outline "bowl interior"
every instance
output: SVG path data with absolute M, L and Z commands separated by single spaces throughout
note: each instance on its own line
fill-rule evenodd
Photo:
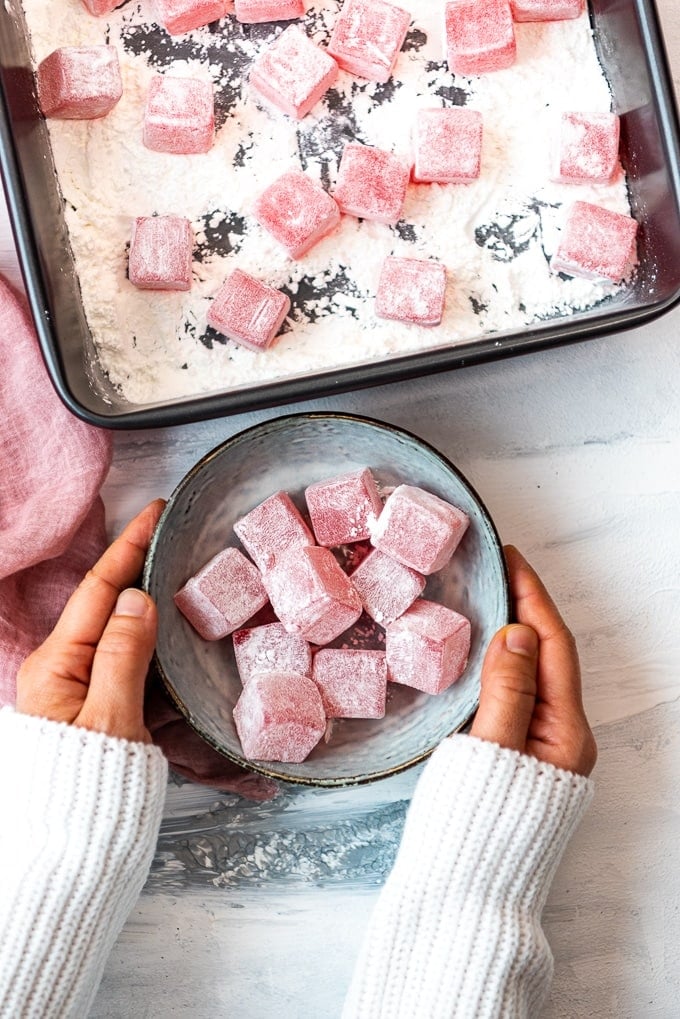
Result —
M 483 653 L 492 634 L 509 619 L 509 595 L 501 547 L 491 519 L 469 484 L 446 459 L 418 438 L 386 424 L 344 415 L 305 414 L 273 419 L 232 437 L 201 460 L 186 476 L 171 497 L 154 536 L 145 567 L 144 586 L 158 603 L 159 625 L 156 659 L 165 685 L 189 723 L 215 748 L 240 764 L 284 780 L 323 785 L 335 785 L 369 781 L 403 769 L 428 755 L 444 737 L 463 726 L 477 707 Z M 304 763 L 248 762 L 243 757 L 231 714 L 241 689 L 230 638 L 211 643 L 201 639 L 174 605 L 173 595 L 208 559 L 228 545 L 240 547 L 232 528 L 235 521 L 273 493 L 284 489 L 305 514 L 304 489 L 308 484 L 369 465 L 383 491 L 403 482 L 421 487 L 462 508 L 471 518 L 471 525 L 449 565 L 429 579 L 423 595 L 468 615 L 472 623 L 471 654 L 464 676 L 442 695 L 430 696 L 397 684 L 389 684 L 386 716 L 379 720 L 336 720 L 329 742 L 319 744 Z

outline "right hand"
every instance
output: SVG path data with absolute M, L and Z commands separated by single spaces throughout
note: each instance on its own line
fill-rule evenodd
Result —
M 596 763 L 597 747 L 583 707 L 579 661 L 575 641 L 536 573 L 513 546 L 506 546 L 505 551 L 517 623 L 504 627 L 492 638 L 483 665 L 479 708 L 471 729 L 471 735 L 516 750 L 562 769 L 588 776 Z

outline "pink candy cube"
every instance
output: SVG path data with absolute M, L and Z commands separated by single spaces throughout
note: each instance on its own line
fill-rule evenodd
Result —
M 635 263 L 637 223 L 632 217 L 611 211 L 588 202 L 575 202 L 570 209 L 560 242 L 551 262 L 551 270 L 555 272 L 595 280 L 622 281 L 629 273 Z
M 376 296 L 376 313 L 379 317 L 427 326 L 438 325 L 441 321 L 445 304 L 446 284 L 446 268 L 440 263 L 433 261 L 389 256 L 383 264 Z
M 478 75 L 507 68 L 513 64 L 516 58 L 516 43 L 512 15 L 508 0 L 451 0 L 445 6 L 445 23 L 448 67 L 454 74 L 469 75 Z
M 440 604 L 422 599 L 417 601 L 399 618 L 386 628 L 386 653 L 389 679 L 393 682 L 409 686 L 430 694 L 442 693 L 463 674 L 469 656 L 471 628 L 469 620 L 460 614 Z
M 413 486 L 399 485 L 388 498 L 381 515 L 372 529 L 371 542 L 375 547 L 422 574 L 429 575 L 441 569 L 447 564 L 469 526 L 469 518 L 464 512 L 433 494 Z
M 482 116 L 480 112 L 461 107 L 425 109 L 419 111 L 414 136 L 414 156 L 413 179 L 418 182 L 429 182 L 461 184 L 470 182 L 479 177 L 481 166 L 482 128 Z
M 217 21 L 225 15 L 230 5 L 226 0 L 155 0 L 158 19 L 161 25 L 172 35 L 181 34 Z
M 211 326 L 231 339 L 256 352 L 264 350 L 271 345 L 290 309 L 290 300 L 285 294 L 236 269 L 231 273 L 215 296 L 207 314 L 207 321 Z
M 320 645 L 329 643 L 351 626 L 361 616 L 362 606 L 359 596 L 329 549 L 316 546 L 309 546 L 287 551 L 278 557 L 275 565 L 263 577 L 272 606 L 278 618 L 289 632 L 299 634 L 311 643 Z
M 244 755 L 247 759 L 299 763 L 305 759 L 324 734 L 327 725 L 320 693 L 311 679 L 293 672 L 255 674 L 244 688 L 234 708 L 233 717 Z
M 512 15 L 515 22 L 532 22 L 574 19 L 580 16 L 584 8 L 583 0 L 510 0 Z
M 274 672 L 293 672 L 310 677 L 312 668 L 311 646 L 302 638 L 295 634 L 289 634 L 279 622 L 238 630 L 232 636 L 236 664 L 243 686 L 257 673 Z
M 191 223 L 182 217 L 174 216 L 137 217 L 134 221 L 129 253 L 128 274 L 131 284 L 141 289 L 187 291 L 191 288 L 192 276 L 192 252 L 194 237 Z
M 234 531 L 255 563 L 263 572 L 272 568 L 280 555 L 291 549 L 297 549 L 314 544 L 313 536 L 298 510 L 287 493 L 281 491 L 272 495 L 234 523 Z
M 235 0 L 234 6 L 236 18 L 241 23 L 259 23 L 290 20 L 303 17 L 305 13 L 304 0 Z
M 401 215 L 410 174 L 404 163 L 390 152 L 352 142 L 345 145 L 339 166 L 337 181 L 333 195 L 341 210 L 345 214 L 389 224 L 397 223 Z
M 426 582 L 424 576 L 375 548 L 351 574 L 350 578 L 362 601 L 365 610 L 372 619 L 380 625 L 387 626 L 404 613 L 422 593 Z
M 152 80 L 148 92 L 143 125 L 143 143 L 149 149 L 161 152 L 187 154 L 207 152 L 212 146 L 215 134 L 213 87 L 211 83 L 203 80 L 179 78 L 170 76 L 156 75 Z
M 373 475 L 367 467 L 313 484 L 305 490 L 305 497 L 316 541 L 320 545 L 330 547 L 356 542 L 369 537 L 371 524 L 382 512 L 382 501 Z
M 310 111 L 337 79 L 338 67 L 333 59 L 295 26 L 290 26 L 279 37 L 253 64 L 250 74 L 250 85 L 260 95 L 290 116 L 301 119 Z
M 117 52 L 113 47 L 105 45 L 78 47 L 63 47 L 54 51 L 38 65 L 36 77 L 40 108 L 45 117 L 80 120 L 101 118 L 109 113 L 121 98 L 123 89 Z
M 292 170 L 285 173 L 266 189 L 255 203 L 253 213 L 258 222 L 282 244 L 293 258 L 299 258 L 321 239 L 333 230 L 340 223 L 340 211 L 334 199 L 316 182 L 300 171 Z
M 86 9 L 92 14 L 96 16 L 100 16 L 112 12 L 121 2 L 121 0 L 83 0 L 83 3 Z
M 268 598 L 258 570 L 237 548 L 228 548 L 215 556 L 174 595 L 175 604 L 201 636 L 208 641 L 220 639 L 239 627 L 267 603 Z
M 407 11 L 383 0 L 347 0 L 334 26 L 327 49 L 342 69 L 356 75 L 379 82 L 387 82 L 392 72 L 410 24 L 411 16 Z
M 385 652 L 380 651 L 341 649 L 321 649 L 314 655 L 312 678 L 320 691 L 325 713 L 328 718 L 382 718 L 385 714 L 387 679 L 387 669 Z
M 589 113 L 569 112 L 563 114 L 560 121 L 559 135 L 556 140 L 553 179 L 564 183 L 609 182 L 616 173 L 619 166 L 619 146 L 620 126 L 619 117 L 612 113 Z

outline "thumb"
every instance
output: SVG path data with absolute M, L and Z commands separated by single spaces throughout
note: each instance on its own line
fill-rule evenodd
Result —
M 137 741 L 150 741 L 143 720 L 143 706 L 145 682 L 156 639 L 157 616 L 154 602 L 146 593 L 130 587 L 120 593 L 112 614 L 99 641 L 92 664 L 91 678 L 86 700 L 75 724 L 121 738 Z
M 528 625 L 514 624 L 505 627 L 496 633 L 490 644 L 485 657 L 482 670 L 480 703 L 470 734 L 508 748 L 525 752 L 529 727 L 535 707 L 539 641 L 536 632 Z

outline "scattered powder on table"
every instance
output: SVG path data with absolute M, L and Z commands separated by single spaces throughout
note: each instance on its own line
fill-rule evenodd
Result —
M 113 44 L 118 48 L 124 83 L 124 97 L 106 119 L 88 122 L 49 121 L 49 129 L 86 315 L 103 370 L 128 401 L 142 404 L 213 392 L 474 340 L 593 307 L 615 295 L 621 286 L 560 278 L 548 272 L 566 206 L 577 198 L 630 214 L 624 175 L 607 185 L 565 186 L 549 181 L 551 128 L 562 110 L 608 111 L 611 93 L 598 61 L 587 14 L 574 21 L 517 25 L 518 59 L 513 68 L 480 77 L 453 77 L 443 58 L 441 0 L 400 0 L 414 17 L 392 79 L 381 85 L 340 73 L 338 83 L 301 123 L 259 106 L 247 88 L 251 61 L 281 33 L 283 25 L 240 25 L 234 18 L 173 38 L 154 23 L 150 2 L 127 4 L 103 18 L 90 17 L 79 0 L 63 0 L 56 29 L 53 8 L 42 0 L 23 0 L 36 63 L 59 45 Z M 410 156 L 410 130 L 421 107 L 464 104 L 484 114 L 482 177 L 470 185 L 422 185 L 409 187 L 402 220 L 394 227 L 344 217 L 340 228 L 296 262 L 253 220 L 250 211 L 257 196 L 286 169 L 299 167 L 332 188 L 344 142 L 355 140 Z M 216 146 L 207 154 L 183 156 L 148 151 L 141 143 L 145 96 L 153 73 L 211 78 L 216 88 Z M 266 353 L 252 353 L 206 327 L 206 308 L 227 274 L 237 267 L 288 293 L 293 305 L 282 335 Z M 193 288 L 188 294 L 137 291 L 126 278 L 127 248 L 134 217 L 173 213 L 192 220 L 196 233 Z M 374 299 L 382 263 L 387 255 L 440 259 L 448 269 L 447 307 L 440 327 L 426 328 L 375 318 Z M 341 3 L 312 3 L 301 25 L 318 44 L 326 44 Z

